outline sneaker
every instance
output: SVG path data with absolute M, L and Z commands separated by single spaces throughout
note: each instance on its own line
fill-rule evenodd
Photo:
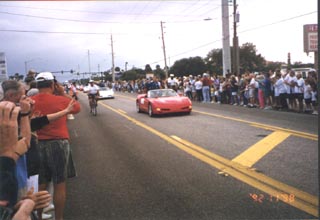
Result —
M 314 115 L 318 115 L 318 112 L 317 111 L 313 111 L 312 114 Z
M 47 219 L 51 219 L 53 217 L 52 214 L 50 214 L 42 213 L 42 218 L 43 220 Z
M 44 211 L 42 212 L 46 212 L 44 213 L 54 210 L 54 206 L 55 205 L 51 204 L 42 210 Z
M 219 101 L 216 103 L 221 104 L 221 102 Z

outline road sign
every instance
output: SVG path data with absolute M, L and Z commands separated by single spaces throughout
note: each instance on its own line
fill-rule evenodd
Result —
M 318 50 L 318 25 L 316 24 L 306 24 L 308 25 L 304 25 L 304 52 L 308 53 L 311 52 L 317 52 Z

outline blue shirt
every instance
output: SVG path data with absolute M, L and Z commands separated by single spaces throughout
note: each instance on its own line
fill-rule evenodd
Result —
M 25 188 L 27 185 L 27 172 L 26 157 L 27 156 L 23 155 L 17 160 L 16 165 L 16 176 L 18 183 L 18 188 L 19 190 Z

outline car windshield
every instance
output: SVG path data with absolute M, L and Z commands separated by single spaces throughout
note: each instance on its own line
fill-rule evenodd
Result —
M 106 87 L 100 87 L 99 90 L 101 91 L 105 91 L 109 89 Z
M 149 98 L 164 97 L 172 97 L 177 96 L 177 94 L 174 90 L 170 89 L 162 89 L 160 90 L 154 90 L 148 91 L 148 96 Z

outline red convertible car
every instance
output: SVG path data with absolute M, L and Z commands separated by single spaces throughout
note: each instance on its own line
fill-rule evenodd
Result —
M 148 94 L 141 94 L 137 96 L 136 103 L 137 113 L 143 112 L 147 112 L 151 118 L 154 115 L 168 114 L 171 113 L 180 113 L 178 112 L 190 114 L 192 110 L 192 103 L 188 97 L 181 96 L 171 89 L 157 89 L 155 90 L 151 90 L 146 93 Z

